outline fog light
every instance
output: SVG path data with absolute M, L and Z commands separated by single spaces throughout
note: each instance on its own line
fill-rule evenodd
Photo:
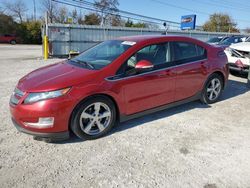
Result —
M 42 117 L 44 118 L 39 118 L 38 122 L 37 123 L 25 122 L 24 123 L 25 126 L 37 128 L 46 128 L 53 127 L 54 123 L 54 117 Z

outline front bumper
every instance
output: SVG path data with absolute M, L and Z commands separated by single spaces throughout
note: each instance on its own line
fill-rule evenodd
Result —
M 12 121 L 15 126 L 16 127 L 18 131 L 31 135 L 33 135 L 33 136 L 38 138 L 42 140 L 49 141 L 60 141 L 64 140 L 69 139 L 70 136 L 69 131 L 60 132 L 54 133 L 44 133 L 31 131 L 26 129 L 22 127 L 12 118 Z
M 76 103 L 76 100 L 69 95 L 67 95 L 51 99 L 40 101 L 34 103 L 28 104 L 24 104 L 23 102 L 27 94 L 25 94 L 16 102 L 18 103 L 14 104 L 11 99 L 10 104 L 10 111 L 13 122 L 17 129 L 22 132 L 32 135 L 39 138 L 44 138 L 54 140 L 63 140 L 69 138 L 69 127 L 70 117 Z M 43 126 L 47 124 L 39 121 L 42 119 L 53 119 L 53 120 L 49 126 Z
M 246 75 L 249 71 L 249 69 L 250 67 L 247 65 L 243 68 L 238 67 L 235 63 L 228 63 L 229 65 L 229 69 L 235 71 L 242 73 L 246 73 Z

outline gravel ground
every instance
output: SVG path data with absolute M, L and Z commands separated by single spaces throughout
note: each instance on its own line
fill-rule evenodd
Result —
M 194 102 L 123 123 L 119 125 L 106 137 L 90 141 L 82 141 L 74 137 L 62 143 L 52 144 L 36 141 L 30 136 L 17 132 L 11 122 L 8 104 L 9 98 L 19 78 L 31 71 L 39 67 L 58 61 L 58 59 L 52 59 L 45 62 L 41 57 L 41 46 L 12 45 L 0 45 L 0 123 L 0 187 L 123 187 L 187 187 L 222 188 L 250 187 L 250 93 L 246 87 L 246 79 L 231 76 L 227 87 L 220 102 L 209 106 L 203 105 L 198 102 Z

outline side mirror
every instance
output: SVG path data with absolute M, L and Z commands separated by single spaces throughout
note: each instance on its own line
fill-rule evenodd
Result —
M 140 60 L 135 66 L 136 71 L 140 73 L 145 72 L 152 70 L 154 66 L 150 61 L 146 60 Z

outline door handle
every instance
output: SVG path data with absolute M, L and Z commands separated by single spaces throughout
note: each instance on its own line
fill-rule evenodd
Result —
M 157 77 L 161 77 L 160 78 L 167 76 L 166 75 L 162 73 L 157 75 L 159 76 Z
M 172 70 L 166 70 L 165 73 L 167 76 L 171 76 L 177 74 Z

